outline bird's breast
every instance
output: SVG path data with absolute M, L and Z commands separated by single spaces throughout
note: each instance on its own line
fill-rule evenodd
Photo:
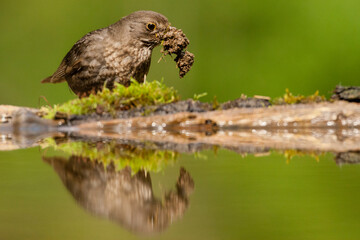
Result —
M 142 47 L 142 48 L 131 46 L 122 45 L 118 43 L 114 43 L 116 44 L 112 44 L 105 48 L 104 54 L 104 58 L 106 63 L 108 67 L 113 69 L 117 74 L 130 74 L 130 72 L 136 71 L 136 68 L 144 63 L 149 61 L 151 57 L 151 49 Z

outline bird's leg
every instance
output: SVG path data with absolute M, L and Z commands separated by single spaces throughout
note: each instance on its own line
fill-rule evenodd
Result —
M 51 109 L 52 109 L 52 107 L 49 102 L 45 96 L 39 96 L 38 103 L 39 107 L 40 105 L 40 101 L 42 98 Z

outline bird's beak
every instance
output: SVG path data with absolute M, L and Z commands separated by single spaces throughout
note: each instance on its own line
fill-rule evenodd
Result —
M 170 24 L 166 26 L 166 28 L 159 29 L 159 30 L 155 35 L 156 38 L 160 40 L 162 40 L 162 39 L 167 32 L 171 29 L 171 24 Z

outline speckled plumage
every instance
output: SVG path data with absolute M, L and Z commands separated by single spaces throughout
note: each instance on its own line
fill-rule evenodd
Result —
M 120 83 L 128 87 L 131 76 L 139 82 L 143 82 L 149 70 L 152 50 L 155 46 L 159 45 L 162 36 L 169 27 L 169 23 L 166 17 L 158 13 L 150 11 L 138 11 L 124 17 L 117 22 L 107 27 L 93 31 L 87 34 L 78 41 L 74 45 L 64 58 L 57 70 L 53 75 L 43 80 L 42 83 L 57 83 L 66 81 L 73 92 L 80 96 L 85 96 L 92 92 L 96 92 L 102 88 L 106 82 L 107 87 L 112 88 L 114 82 Z M 157 27 L 153 30 L 147 29 L 149 23 L 154 23 Z

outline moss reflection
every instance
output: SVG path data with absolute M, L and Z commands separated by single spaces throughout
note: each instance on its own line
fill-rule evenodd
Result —
M 47 138 L 42 144 L 42 148 L 51 147 L 56 150 L 61 151 L 74 156 L 80 156 L 88 159 L 91 161 L 101 162 L 105 167 L 112 163 L 118 171 L 126 167 L 130 167 L 132 173 L 136 173 L 141 170 L 152 172 L 158 172 L 164 169 L 167 165 L 175 162 L 178 156 L 178 153 L 167 150 L 161 150 L 146 148 L 143 146 L 139 146 L 111 141 L 109 142 L 86 142 L 74 141 L 58 143 L 52 138 Z

